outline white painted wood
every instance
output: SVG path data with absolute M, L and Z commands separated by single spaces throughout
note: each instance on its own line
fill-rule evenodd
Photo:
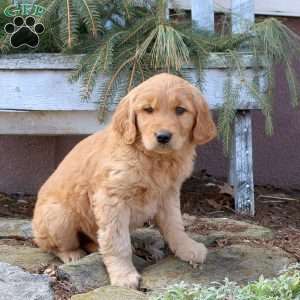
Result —
M 77 55 L 72 62 L 72 57 L 67 57 L 56 55 L 46 55 L 44 58 L 39 55 L 29 55 L 17 56 L 16 56 L 0 58 L 0 110 L 31 110 L 54 111 L 62 110 L 71 111 L 93 111 L 97 109 L 99 105 L 99 100 L 96 87 L 90 99 L 85 101 L 80 98 L 81 86 L 79 82 L 71 83 L 67 80 L 79 59 Z M 215 109 L 221 106 L 224 100 L 223 93 L 223 83 L 226 78 L 224 69 L 226 66 L 226 60 L 220 55 L 212 55 L 205 75 L 204 94 L 211 108 Z M 246 87 L 242 91 L 241 103 L 238 108 L 245 108 L 249 109 L 258 108 L 257 103 L 250 97 Z M 186 71 L 187 77 L 191 83 L 197 85 L 198 81 L 197 72 L 191 66 L 187 66 Z M 120 99 L 116 98 L 111 100 L 108 110 L 113 110 Z M 246 78 L 250 83 L 253 76 L 250 67 L 246 72 Z M 98 87 L 104 80 L 108 79 L 104 76 L 99 76 L 98 81 Z M 244 59 L 246 63 L 250 62 L 251 56 L 245 54 Z M 65 58 L 68 69 L 63 68 L 64 62 Z M 45 69 L 41 69 L 41 64 Z M 237 75 L 235 80 L 239 80 Z
M 0 60 L 0 70 L 49 70 L 74 70 L 76 66 L 79 62 L 82 55 L 64 55 L 60 54 L 40 53 L 34 54 L 17 54 L 1 55 Z
M 104 122 L 100 123 L 97 117 L 97 111 L 47 111 L 43 112 L 39 111 L 26 112 L 0 111 L 0 135 L 68 135 L 91 134 L 102 129 L 107 125 L 111 118 L 111 113 L 106 114 Z
M 26 110 L 90 110 L 92 111 L 97 109 L 99 100 L 97 96 L 96 89 L 90 99 L 85 101 L 81 99 L 80 94 L 81 87 L 79 83 L 68 83 L 69 72 L 64 70 L 58 71 L 49 70 L 29 71 L 22 72 L 18 71 L 0 71 L 0 89 L 2 92 L 0 98 L 0 109 L 5 110 L 17 109 Z M 211 108 L 215 109 L 221 106 L 224 100 L 223 93 L 223 84 L 227 74 L 221 69 L 207 69 L 205 76 L 205 88 L 203 92 L 208 101 Z M 246 89 L 242 89 L 241 106 L 239 107 L 252 109 L 257 107 L 257 103 L 250 98 Z M 188 72 L 188 77 L 191 83 L 197 85 L 197 72 L 191 69 Z M 249 81 L 253 74 L 251 70 L 247 70 Z M 106 78 L 99 77 L 100 82 Z M 116 103 L 121 99 L 115 99 L 114 103 Z M 114 109 L 114 105 L 111 105 L 110 110 Z
M 264 15 L 285 16 L 289 16 L 300 17 L 300 1 L 296 0 L 284 0 L 286 1 L 278 0 L 254 0 L 255 7 L 255 11 L 254 11 L 256 15 Z M 214 0 L 214 12 L 229 12 L 231 8 L 231 0 Z M 169 8 L 177 7 L 182 9 L 191 10 L 191 0 L 169 0 Z
M 237 213 L 249 215 L 253 216 L 255 212 L 254 187 L 253 175 L 252 132 L 252 123 L 250 110 L 238 110 L 235 117 L 234 126 L 230 163 L 230 169 L 229 180 L 234 186 L 235 209 Z M 232 4 L 232 32 L 237 33 L 241 33 L 247 30 L 254 23 L 254 0 L 231 0 Z
M 196 23 L 199 28 L 210 31 L 214 31 L 214 13 L 213 0 L 201 0 L 203 1 L 195 0 L 191 0 L 191 10 L 192 20 Z
M 0 70 L 0 88 L 1 92 L 0 101 L 0 109 L 12 109 L 35 110 L 95 110 L 98 105 L 94 103 L 96 97 L 92 97 L 90 101 L 83 101 L 80 96 L 80 92 L 81 88 L 79 83 L 72 84 L 68 82 L 68 78 L 71 73 L 65 70 L 55 71 L 57 70 L 10 70 L 8 71 Z
M 255 14 L 268 15 L 290 16 L 300 17 L 300 1 L 296 0 L 265 0 L 256 0 L 255 3 Z
M 54 54 L 46 53 L 40 54 L 16 54 L 2 55 L 0 58 L 0 70 L 66 70 L 74 70 L 82 57 L 82 55 L 70 55 Z M 226 68 L 226 55 L 223 53 L 212 53 L 208 59 L 207 68 Z M 252 63 L 252 55 L 248 53 L 242 53 L 241 56 L 241 60 L 245 66 L 250 68 Z M 191 65 L 185 67 L 189 68 L 193 68 Z
M 168 0 L 168 5 L 169 9 L 184 9 L 191 10 L 191 1 L 193 0 Z
M 240 214 L 251 215 L 252 217 L 255 213 L 254 188 L 253 175 L 253 159 L 252 155 L 253 150 L 252 143 L 252 123 L 250 111 L 238 111 L 236 115 L 236 120 L 234 126 L 233 146 L 231 150 L 232 151 L 231 158 L 231 168 L 235 168 L 231 172 L 231 180 L 233 180 L 235 200 L 235 211 Z
M 234 158 L 235 150 L 234 141 L 232 141 L 230 152 L 229 161 L 228 179 L 228 183 L 232 186 L 234 186 L 235 182 L 235 156 Z
M 231 0 L 232 5 L 231 6 L 232 30 L 232 32 L 237 33 L 241 33 L 247 31 L 253 25 L 255 16 L 254 15 L 254 0 Z
M 165 15 L 167 20 L 171 19 L 170 18 L 170 11 L 168 1 L 170 0 L 167 0 L 167 4 L 165 8 Z

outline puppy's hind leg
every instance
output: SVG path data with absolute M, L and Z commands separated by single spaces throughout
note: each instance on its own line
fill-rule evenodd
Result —
M 38 206 L 37 206 L 34 214 L 33 225 L 34 240 L 39 247 L 45 251 L 49 251 L 53 253 L 61 259 L 65 263 L 78 260 L 86 254 L 80 247 L 78 236 L 78 229 L 76 223 L 76 216 L 68 209 L 58 202 L 53 202 Z

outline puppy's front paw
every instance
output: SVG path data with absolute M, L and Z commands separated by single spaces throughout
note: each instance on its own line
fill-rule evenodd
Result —
M 127 288 L 138 289 L 139 286 L 141 281 L 141 277 L 139 273 L 135 271 L 132 272 L 128 274 L 120 274 L 112 275 L 111 278 L 111 285 L 116 286 L 125 287 Z
M 176 249 L 175 254 L 177 256 L 181 259 L 188 262 L 197 263 L 202 263 L 205 261 L 207 254 L 207 248 L 201 243 L 199 243 L 191 239 L 188 239 L 183 243 Z

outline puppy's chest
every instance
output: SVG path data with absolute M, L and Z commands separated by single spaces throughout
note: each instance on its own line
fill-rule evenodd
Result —
M 139 193 L 133 193 L 133 197 L 130 199 L 129 203 L 131 211 L 131 215 L 130 226 L 132 229 L 143 226 L 147 221 L 151 220 L 155 217 L 161 207 L 163 200 L 170 196 L 171 192 L 175 187 L 167 180 L 161 180 L 161 183 L 151 180 L 150 178 L 146 178 L 136 189 L 143 191 Z
M 130 220 L 130 227 L 132 230 L 137 228 L 140 227 L 144 226 L 145 223 L 151 220 L 153 220 L 159 209 L 161 201 L 163 200 L 162 197 L 163 197 L 161 193 L 149 193 L 145 193 L 144 197 L 140 197 L 133 199 L 131 199 L 130 204 L 131 215 Z
M 133 177 L 135 180 L 131 182 L 129 189 L 130 197 L 127 198 L 131 211 L 131 216 L 130 227 L 133 228 L 141 227 L 146 222 L 154 218 L 160 209 L 165 199 L 173 196 L 180 188 L 182 183 L 187 176 L 189 176 L 191 170 L 190 165 L 188 168 L 180 164 L 159 162 L 155 160 L 149 168 L 145 169 L 136 168 Z

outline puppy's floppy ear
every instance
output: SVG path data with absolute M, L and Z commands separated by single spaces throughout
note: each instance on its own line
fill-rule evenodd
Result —
M 216 135 L 217 134 L 217 130 L 207 103 L 204 98 L 197 89 L 193 87 L 194 89 L 193 97 L 194 103 L 196 110 L 196 119 L 193 130 L 193 139 L 196 144 L 204 144 L 208 142 L 213 139 Z
M 117 107 L 117 108 L 113 117 L 113 129 L 117 131 L 123 138 L 126 144 L 133 144 L 135 141 L 137 132 L 136 123 L 136 117 L 132 107 L 133 97 L 133 95 L 129 94 L 121 100 L 121 101 Z

